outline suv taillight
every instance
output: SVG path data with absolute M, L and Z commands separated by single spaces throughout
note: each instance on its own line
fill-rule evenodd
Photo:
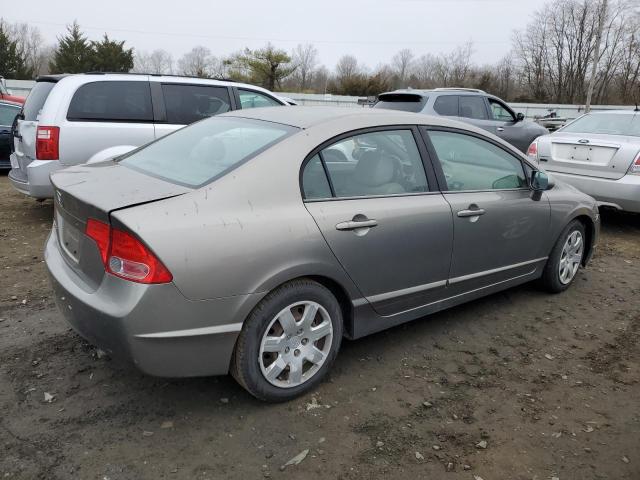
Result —
M 167 283 L 172 281 L 172 275 L 160 261 L 142 242 L 132 235 L 124 231 L 112 228 L 106 223 L 93 219 L 88 219 L 85 230 L 85 234 L 96 242 L 105 267 L 105 271 L 121 278 L 135 282 L 148 284 L 161 283 Z
M 538 149 L 537 140 L 534 140 L 529 147 L 527 151 L 527 155 L 531 158 L 537 161 L 538 157 Z
M 629 174 L 640 175 L 640 152 L 639 152 L 631 165 L 628 172 Z
M 42 126 L 38 126 L 36 136 L 36 159 L 41 160 L 59 160 L 59 127 Z

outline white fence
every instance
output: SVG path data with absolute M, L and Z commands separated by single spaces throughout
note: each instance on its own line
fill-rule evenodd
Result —
M 536 116 L 544 116 L 551 110 L 555 110 L 558 117 L 562 117 L 572 119 L 577 117 L 584 113 L 584 105 L 550 104 L 509 103 L 509 104 L 517 113 L 523 113 L 526 118 L 532 119 Z M 363 97 L 351 96 L 344 96 L 328 94 L 313 94 L 280 92 L 277 94 L 291 98 L 301 105 L 319 105 L 358 108 L 368 108 L 358 104 L 358 99 Z M 27 80 L 14 80 L 6 79 L 7 88 L 17 95 L 26 96 L 36 82 Z M 625 109 L 633 109 L 633 106 L 622 106 L 599 105 L 592 106 L 592 110 Z

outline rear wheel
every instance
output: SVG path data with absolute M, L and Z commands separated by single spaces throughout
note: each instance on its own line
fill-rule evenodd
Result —
M 338 352 L 342 336 L 342 316 L 340 306 L 331 292 L 317 282 L 305 278 L 282 285 L 266 296 L 253 311 L 245 322 L 236 344 L 231 372 L 241 385 L 257 398 L 273 402 L 289 400 L 314 388 L 326 375 Z
M 558 293 L 567 289 L 571 284 L 575 278 L 583 259 L 585 252 L 585 231 L 584 226 L 579 220 L 573 220 L 565 229 L 560 236 L 553 249 L 547 261 L 541 280 L 542 286 L 547 290 L 553 293 Z

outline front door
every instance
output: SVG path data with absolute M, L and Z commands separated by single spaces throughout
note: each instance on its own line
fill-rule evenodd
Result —
M 488 98 L 492 120 L 491 119 L 492 128 L 490 131 L 525 153 L 529 146 L 530 136 L 524 133 L 525 123 L 517 121 L 515 113 L 503 103 L 491 98 Z
M 498 145 L 478 136 L 458 131 L 430 130 L 428 136 L 438 159 L 437 164 L 442 170 L 444 197 L 452 207 L 454 227 L 454 241 L 449 282 L 451 292 L 465 291 L 527 275 L 544 265 L 548 252 L 543 250 L 550 232 L 550 206 L 545 193 L 531 191 L 523 161 Z
M 428 179 L 416 140 L 417 130 L 398 127 L 390 130 L 376 131 L 349 136 L 321 150 L 307 162 L 303 171 L 303 186 L 306 207 L 315 220 L 333 253 L 360 290 L 363 295 L 380 315 L 390 315 L 429 303 L 443 296 L 450 264 L 450 256 L 453 238 L 451 209 L 441 194 L 435 191 L 435 178 L 430 170 Z

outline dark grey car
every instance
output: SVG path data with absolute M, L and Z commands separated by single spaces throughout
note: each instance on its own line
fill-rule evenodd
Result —
M 432 90 L 400 90 L 380 94 L 374 108 L 381 108 L 407 111 L 432 115 L 439 115 L 466 122 L 488 131 L 510 143 L 521 151 L 526 153 L 529 146 L 539 136 L 549 133 L 547 129 L 534 122 L 526 121 L 523 114 L 514 112 L 506 103 L 499 98 L 476 89 L 452 88 L 437 88 Z
M 75 331 L 112 354 L 132 360 L 141 370 L 154 375 L 174 377 L 232 373 L 249 392 L 263 400 L 285 400 L 305 392 L 321 381 L 336 357 L 343 336 L 355 339 L 524 282 L 539 280 L 551 292 L 565 291 L 589 258 L 598 236 L 599 218 L 594 199 L 560 182 L 553 183 L 540 168 L 507 143 L 470 125 L 441 118 L 391 111 L 290 107 L 231 112 L 193 124 L 114 161 L 72 167 L 51 175 L 55 191 L 55 224 L 46 246 L 45 257 L 59 307 Z

